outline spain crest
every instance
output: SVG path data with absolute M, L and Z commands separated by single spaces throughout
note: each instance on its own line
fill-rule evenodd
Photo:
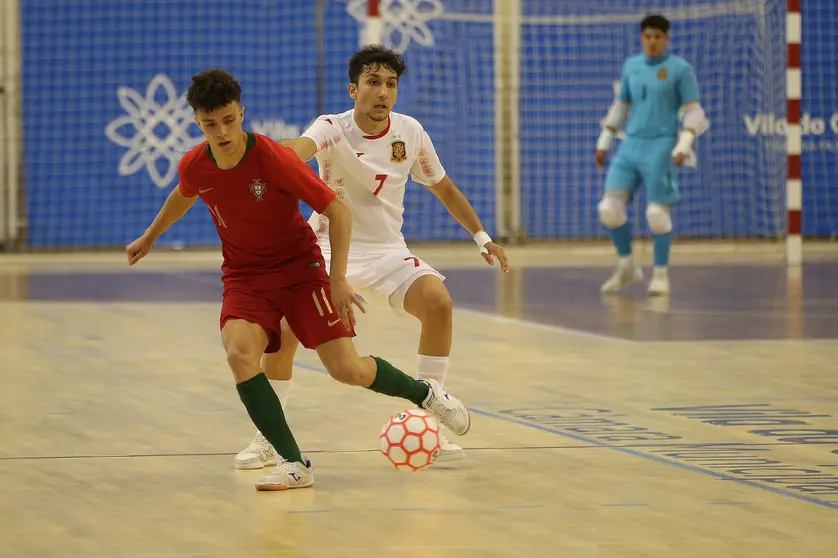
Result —
M 249 189 L 250 193 L 254 195 L 255 201 L 259 202 L 264 200 L 264 196 L 268 189 L 267 185 L 259 178 L 255 178 L 257 179 L 253 179 L 249 185 Z
M 406 145 L 404 141 L 400 140 L 394 140 L 391 144 L 391 162 L 404 162 L 407 158 L 406 149 Z
M 661 67 L 663 68 L 660 68 L 657 74 L 657 79 L 662 80 L 663 80 L 667 79 L 668 73 L 668 71 L 666 67 Z

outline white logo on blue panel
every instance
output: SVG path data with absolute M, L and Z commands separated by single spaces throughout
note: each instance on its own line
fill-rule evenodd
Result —
M 434 46 L 434 37 L 427 23 L 441 16 L 444 11 L 443 3 L 439 0 L 381 0 L 379 6 L 382 41 L 390 47 L 400 53 L 404 53 L 412 42 L 428 47 Z M 348 13 L 359 23 L 365 23 L 367 19 L 368 0 L 348 0 Z
M 105 130 L 106 136 L 117 145 L 128 148 L 119 162 L 118 171 L 121 176 L 132 175 L 145 168 L 154 184 L 163 189 L 171 184 L 177 174 L 177 166 L 183 154 L 203 141 L 203 135 L 191 135 L 189 128 L 193 122 L 194 114 L 186 99 L 185 94 L 178 96 L 172 81 L 165 74 L 158 74 L 149 82 L 144 95 L 132 88 L 125 86 L 118 87 L 117 96 L 120 104 L 127 114 L 117 117 L 109 123 Z M 158 163 L 160 159 L 164 161 L 162 173 Z M 196 126 L 195 131 L 201 134 Z

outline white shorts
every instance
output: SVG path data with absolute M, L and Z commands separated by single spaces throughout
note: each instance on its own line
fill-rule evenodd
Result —
M 366 301 L 388 304 L 395 313 L 404 316 L 408 315 L 404 308 L 404 299 L 408 289 L 419 278 L 426 275 L 433 275 L 444 281 L 445 277 L 421 259 L 411 254 L 407 247 L 394 247 L 372 251 L 350 250 L 347 271 L 347 280 L 357 293 Z M 326 246 L 320 245 L 328 270 L 331 265 L 327 239 Z

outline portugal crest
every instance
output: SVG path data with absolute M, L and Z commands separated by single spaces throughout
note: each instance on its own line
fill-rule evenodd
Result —
M 249 185 L 249 189 L 250 193 L 254 195 L 255 201 L 259 202 L 264 200 L 264 196 L 268 188 L 266 184 L 259 178 L 253 179 Z
M 407 158 L 406 149 L 406 145 L 404 141 L 400 140 L 394 140 L 391 144 L 391 162 L 404 162 Z

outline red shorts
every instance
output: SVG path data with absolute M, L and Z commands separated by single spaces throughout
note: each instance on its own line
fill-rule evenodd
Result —
M 329 281 L 325 275 L 322 279 L 313 279 L 303 283 L 271 289 L 258 288 L 242 283 L 225 283 L 220 320 L 221 330 L 229 319 L 241 319 L 260 325 L 265 331 L 268 337 L 267 353 L 274 353 L 279 350 L 281 342 L 281 321 L 284 316 L 292 330 L 303 346 L 309 349 L 315 349 L 326 342 L 341 338 L 352 337 L 356 334 L 353 328 L 347 329 L 341 322 L 331 301 Z

